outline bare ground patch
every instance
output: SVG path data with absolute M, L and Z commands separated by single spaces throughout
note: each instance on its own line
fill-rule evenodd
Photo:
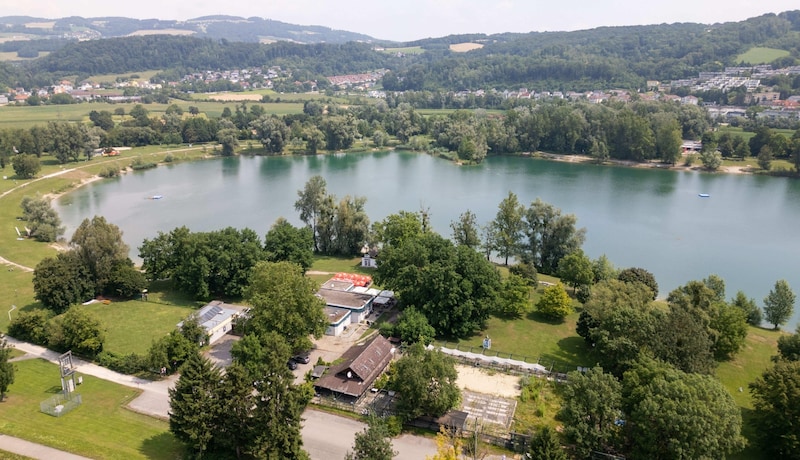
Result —
M 449 48 L 452 52 L 466 52 L 477 49 L 483 48 L 483 44 L 467 42 L 463 42 L 465 43 L 451 44 Z
M 515 398 L 520 394 L 519 377 L 500 373 L 490 373 L 478 367 L 473 367 L 461 365 L 455 365 L 458 373 L 457 385 L 462 389 L 480 393 L 495 395 L 510 398 Z

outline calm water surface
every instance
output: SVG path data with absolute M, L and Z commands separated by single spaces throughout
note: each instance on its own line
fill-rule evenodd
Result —
M 70 235 L 84 218 L 99 214 L 120 227 L 135 259 L 142 241 L 184 224 L 194 231 L 249 227 L 263 236 L 281 215 L 296 225 L 301 224 L 293 205 L 308 178 L 320 174 L 326 179 L 329 194 L 367 196 L 367 212 L 373 222 L 399 210 L 415 211 L 428 207 L 435 230 L 449 237 L 449 224 L 467 209 L 475 213 L 481 225 L 494 218 L 499 202 L 512 190 L 526 206 L 538 197 L 578 217 L 578 225 L 588 228 L 584 249 L 592 259 L 604 254 L 618 267 L 641 266 L 655 273 L 663 297 L 676 286 L 716 273 L 726 281 L 728 299 L 741 289 L 760 304 L 777 279 L 785 279 L 800 294 L 800 241 L 795 234 L 800 227 L 800 181 L 782 178 L 666 171 L 574 164 L 517 157 L 490 158 L 479 166 L 463 167 L 425 155 L 397 152 L 346 154 L 309 157 L 239 157 L 165 166 L 87 185 L 61 198 L 55 205 Z M 800 320 L 800 304 L 796 306 L 791 328 Z M 709 193 L 711 198 L 699 198 L 698 193 Z M 159 200 L 147 199 L 155 194 L 164 196 Z

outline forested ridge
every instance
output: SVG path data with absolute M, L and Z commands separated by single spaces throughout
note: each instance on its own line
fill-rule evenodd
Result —
M 401 44 L 421 47 L 425 53 L 400 55 L 374 50 L 374 45 L 354 42 L 343 44 L 303 44 L 287 42 L 268 44 L 240 41 L 242 37 L 206 38 L 166 35 L 118 38 L 72 42 L 46 56 L 12 68 L 4 64 L 0 70 L 0 82 L 10 86 L 43 86 L 59 76 L 77 76 L 174 69 L 194 71 L 280 65 L 290 70 L 298 78 L 317 79 L 328 75 L 358 73 L 383 68 L 391 70 L 382 83 L 387 90 L 459 90 L 480 88 L 554 90 L 582 90 L 617 88 L 640 89 L 648 79 L 667 80 L 696 76 L 698 72 L 721 70 L 726 66 L 737 65 L 737 55 L 757 45 L 787 50 L 791 54 L 772 63 L 781 67 L 800 63 L 800 10 L 769 14 L 738 22 L 710 25 L 686 23 L 600 28 L 570 32 L 534 32 L 525 34 L 461 35 L 422 40 Z M 448 45 L 467 41 L 482 44 L 483 48 L 464 53 L 451 52 Z M 50 48 L 57 48 L 59 44 L 49 43 Z

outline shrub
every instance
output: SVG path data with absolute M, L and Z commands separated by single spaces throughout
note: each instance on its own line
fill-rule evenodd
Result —
M 157 164 L 153 162 L 145 162 L 141 157 L 137 157 L 132 160 L 131 167 L 134 170 L 142 170 L 149 169 L 157 167 Z
M 111 370 L 126 374 L 135 374 L 148 369 L 148 363 L 146 357 L 133 353 L 122 355 L 107 351 L 103 351 L 97 355 L 97 360 L 98 364 Z
M 114 165 L 106 165 L 98 174 L 99 176 L 105 178 L 110 178 L 115 177 L 119 175 L 120 171 L 118 167 Z
M 13 337 L 19 340 L 30 342 L 40 345 L 47 345 L 48 340 L 47 327 L 47 322 L 52 316 L 52 311 L 44 309 L 39 309 L 35 310 L 20 312 L 10 323 L 8 329 L 8 334 Z
M 166 163 L 170 163 L 174 161 L 174 158 L 172 154 L 170 153 L 168 153 L 164 158 L 163 162 L 164 161 Z

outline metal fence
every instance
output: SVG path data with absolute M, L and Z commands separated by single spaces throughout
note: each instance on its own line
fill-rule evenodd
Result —
M 63 394 L 57 394 L 40 403 L 40 408 L 41 412 L 57 417 L 63 416 L 78 407 L 82 402 L 82 398 L 80 394 L 73 393 L 70 398 L 66 398 Z

